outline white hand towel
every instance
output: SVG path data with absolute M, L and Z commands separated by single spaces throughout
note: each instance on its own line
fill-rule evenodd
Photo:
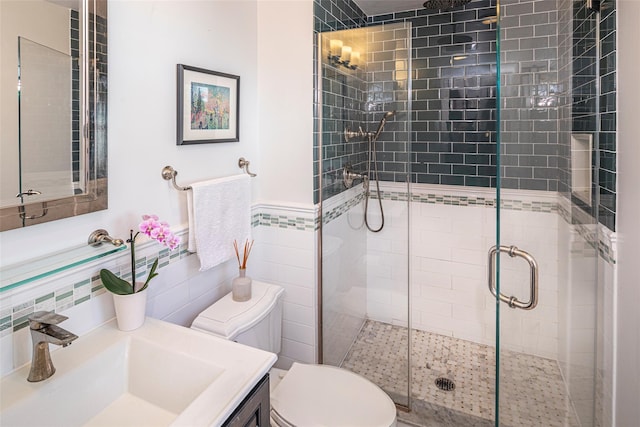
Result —
M 192 190 L 188 192 L 189 240 L 188 251 L 197 253 L 201 266 L 199 271 L 205 271 L 234 257 L 233 241 L 236 240 L 240 246 L 251 236 L 251 196 L 249 175 L 243 174 L 191 184 Z

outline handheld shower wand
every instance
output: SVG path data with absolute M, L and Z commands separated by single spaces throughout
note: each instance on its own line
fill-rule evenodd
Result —
M 368 149 L 368 165 L 367 178 L 371 173 L 371 166 L 373 163 L 373 176 L 376 186 L 376 190 L 381 219 L 381 223 L 378 228 L 374 228 L 369 224 L 368 213 L 368 207 L 370 195 L 370 183 L 368 179 L 364 181 L 365 189 L 365 215 L 364 219 L 367 229 L 373 232 L 378 232 L 382 230 L 384 226 L 384 211 L 382 205 L 382 198 L 380 190 L 378 167 L 377 157 L 376 142 L 386 123 L 386 121 L 395 115 L 397 111 L 389 111 L 384 114 L 375 133 L 368 133 L 369 146 Z
M 377 140 L 385 125 L 387 120 L 394 116 L 396 113 L 395 109 L 394 111 L 389 111 L 385 113 L 379 124 L 379 126 L 373 137 L 374 140 Z
M 342 176 L 345 187 L 351 188 L 355 179 L 362 179 L 365 192 L 365 206 L 364 221 L 367 228 L 373 232 L 378 232 L 382 230 L 384 226 L 384 213 L 382 205 L 382 199 L 380 189 L 377 156 L 376 143 L 388 119 L 396 115 L 396 110 L 386 112 L 382 118 L 376 131 L 374 132 L 364 132 L 360 126 L 359 130 L 354 132 L 347 128 L 344 130 L 345 141 L 349 141 L 352 138 L 357 138 L 366 137 L 368 140 L 368 153 L 367 170 L 363 173 L 354 173 L 350 165 L 345 165 Z M 374 228 L 369 224 L 368 213 L 368 209 L 370 194 L 370 182 L 371 176 L 375 183 L 378 202 L 380 211 L 381 223 L 378 228 Z

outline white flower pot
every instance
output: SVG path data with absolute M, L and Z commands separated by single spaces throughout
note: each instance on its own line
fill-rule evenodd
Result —
M 131 331 L 136 329 L 143 325 L 145 320 L 147 296 L 147 289 L 133 294 L 123 295 L 112 294 L 113 296 L 118 328 L 123 331 Z

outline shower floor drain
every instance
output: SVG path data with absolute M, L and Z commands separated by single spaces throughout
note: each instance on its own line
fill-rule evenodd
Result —
M 455 384 L 451 379 L 444 377 L 440 377 L 435 380 L 435 384 L 438 388 L 439 389 L 445 391 L 451 391 L 455 389 Z

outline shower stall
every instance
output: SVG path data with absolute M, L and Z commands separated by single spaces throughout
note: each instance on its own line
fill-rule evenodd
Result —
M 320 361 L 357 372 L 380 386 L 396 402 L 400 419 L 416 425 L 447 425 L 578 426 L 607 425 L 609 386 L 602 381 L 602 307 L 597 271 L 603 231 L 614 227 L 611 157 L 606 145 L 616 136 L 610 103 L 616 92 L 613 82 L 615 47 L 608 36 L 615 30 L 615 3 L 562 0 L 431 0 L 423 8 L 368 17 L 358 13 L 351 2 L 332 2 L 331 11 L 316 1 L 316 176 L 316 199 L 321 204 Z

